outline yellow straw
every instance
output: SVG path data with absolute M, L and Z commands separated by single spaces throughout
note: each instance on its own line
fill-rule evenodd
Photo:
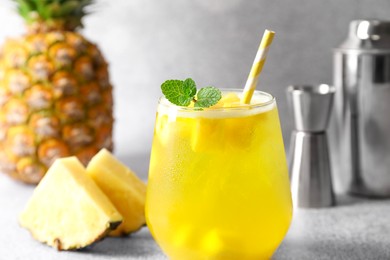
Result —
M 267 54 L 275 34 L 275 32 L 267 30 L 265 30 L 264 34 L 261 41 L 259 48 L 254 61 L 249 75 L 247 80 L 241 100 L 241 103 L 245 104 L 249 104 L 257 84 L 258 79 L 263 67 L 266 60 Z

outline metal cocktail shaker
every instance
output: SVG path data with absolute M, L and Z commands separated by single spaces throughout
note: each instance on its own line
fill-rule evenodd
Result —
M 334 84 L 336 88 L 334 117 L 332 121 L 333 126 L 332 145 L 331 159 L 333 164 L 334 179 L 339 190 L 346 190 L 353 194 L 382 197 L 390 197 L 390 21 L 368 20 L 357 20 L 351 22 L 348 36 L 344 43 L 334 50 Z

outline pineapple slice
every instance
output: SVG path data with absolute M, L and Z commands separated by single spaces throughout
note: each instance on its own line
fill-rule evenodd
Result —
M 231 106 L 234 106 L 239 105 L 240 99 L 237 95 L 238 94 L 234 93 L 230 92 L 232 93 L 228 93 L 221 98 L 216 105 L 215 105 L 211 108 L 233 107 Z
M 225 146 L 226 142 L 224 134 L 225 124 L 225 120 L 217 118 L 197 118 L 195 122 L 195 126 L 193 129 L 193 133 L 191 141 L 191 147 L 194 152 L 213 152 L 222 150 Z
M 60 250 L 79 249 L 87 246 L 102 238 L 110 231 L 114 229 L 121 223 L 123 218 L 109 200 L 93 181 L 86 173 L 85 169 L 75 156 L 56 160 L 45 176 L 36 188 L 27 206 L 20 216 L 20 222 L 21 226 L 28 229 L 36 239 Z
M 119 161 L 109 152 L 105 149 L 102 149 L 98 154 L 94 156 L 88 165 L 87 169 L 87 173 L 97 184 L 101 189 L 109 198 L 124 218 L 123 223 L 115 230 L 110 232 L 110 236 L 120 236 L 129 234 L 140 229 L 145 223 L 145 213 L 144 209 L 145 205 L 146 186 L 132 171 Z

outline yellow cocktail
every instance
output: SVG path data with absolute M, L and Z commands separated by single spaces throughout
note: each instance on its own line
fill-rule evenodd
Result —
M 287 168 L 283 143 L 276 104 L 272 96 L 262 92 L 255 92 L 250 105 L 239 105 L 239 94 L 228 94 L 225 90 L 224 96 L 218 104 L 209 109 L 199 110 L 189 107 L 178 107 L 163 99 L 159 102 L 151 157 L 146 206 L 147 223 L 156 241 L 170 258 L 175 260 L 230 259 L 265 259 L 270 258 L 286 234 L 291 220 L 292 210 Z

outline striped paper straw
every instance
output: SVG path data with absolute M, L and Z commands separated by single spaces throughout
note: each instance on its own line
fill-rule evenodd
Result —
M 265 30 L 264 34 L 261 41 L 259 48 L 254 61 L 249 75 L 247 80 L 241 100 L 241 103 L 245 104 L 249 104 L 257 84 L 258 79 L 263 67 L 266 60 L 267 54 L 275 34 L 273 31 Z

